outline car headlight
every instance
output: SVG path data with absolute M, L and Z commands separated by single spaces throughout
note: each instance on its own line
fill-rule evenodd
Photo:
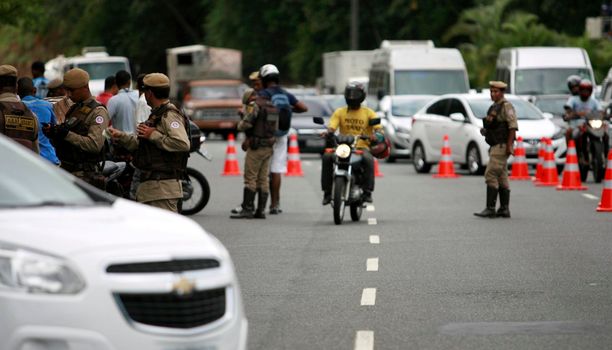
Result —
M 37 294 L 77 294 L 85 288 L 85 282 L 73 268 L 69 266 L 68 262 L 59 258 L 48 255 L 19 248 L 7 247 L 0 245 L 0 290 L 8 290 L 18 292 Z
M 598 129 L 602 127 L 603 123 L 603 121 L 601 120 L 596 119 L 592 120 L 589 120 L 588 122 L 591 127 L 595 129 Z
M 557 128 L 556 132 L 553 134 L 552 139 L 555 140 L 566 137 L 565 136 L 565 129 L 561 128 Z
M 345 144 L 342 144 L 338 146 L 335 151 L 336 156 L 342 159 L 344 159 L 348 157 L 351 153 L 351 147 Z

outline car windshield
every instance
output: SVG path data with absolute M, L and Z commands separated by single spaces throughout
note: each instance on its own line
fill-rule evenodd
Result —
M 467 93 L 469 89 L 466 80 L 465 72 L 461 70 L 421 70 L 417 71 L 399 71 L 395 72 L 395 95 L 410 94 L 425 94 L 440 95 L 450 93 Z
M 401 100 L 397 100 L 393 101 L 392 108 L 392 115 L 399 117 L 408 117 L 412 116 L 429 101 L 432 99 L 430 98 L 418 98 L 420 99 Z
M 110 76 L 115 76 L 116 73 L 121 70 L 126 70 L 126 65 L 122 62 L 97 62 L 93 63 L 78 63 L 77 67 L 87 71 L 90 77 L 90 80 L 95 80 L 99 79 L 103 80 Z
M 570 75 L 578 75 L 582 78 L 586 78 L 592 80 L 589 70 L 585 68 L 572 68 L 562 69 L 558 68 L 544 69 L 528 69 L 516 70 L 515 77 L 515 94 L 524 95 L 547 94 L 568 94 L 567 79 Z
M 227 99 L 237 99 L 241 98 L 239 88 L 235 86 L 191 86 L 191 98 L 195 100 L 204 100 Z
M 0 157 L 3 161 L 3 165 L 0 171 L 2 178 L 0 182 L 0 209 L 20 207 L 93 205 L 94 201 L 86 192 L 73 183 L 69 177 L 38 159 L 27 150 L 5 138 L 0 138 Z
M 332 111 L 334 111 L 338 108 L 344 107 L 346 106 L 346 102 L 344 96 L 345 95 L 328 95 L 323 97 L 325 98 L 325 99 L 328 103 Z
M 520 99 L 507 99 L 514 106 L 518 121 L 519 120 L 536 120 L 544 118 L 540 111 L 539 111 L 530 103 Z M 492 101 L 487 99 L 469 99 L 468 103 L 475 117 L 482 119 L 486 116 L 489 108 L 492 104 Z
M 313 116 L 326 117 L 331 116 L 332 112 L 326 101 L 322 99 L 305 98 L 301 100 L 307 106 L 308 110 L 303 113 L 292 113 L 293 117 L 299 116 L 300 117 L 305 117 L 312 118 Z
M 564 107 L 568 99 L 566 96 L 562 98 L 546 99 L 537 99 L 534 104 L 543 112 L 551 113 L 552 114 L 559 115 L 564 113 Z

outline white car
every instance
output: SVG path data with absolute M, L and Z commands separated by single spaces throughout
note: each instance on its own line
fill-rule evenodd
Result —
M 409 158 L 411 149 L 410 140 L 410 134 L 412 126 L 412 116 L 428 102 L 433 99 L 436 95 L 387 95 L 379 103 L 381 122 L 383 126 L 385 135 L 389 138 L 391 145 L 391 152 L 386 162 L 393 162 L 398 158 Z
M 427 104 L 414 116 L 411 134 L 412 138 L 412 156 L 415 169 L 420 173 L 426 173 L 430 171 L 432 165 L 440 161 L 444 135 L 448 135 L 451 149 L 453 162 L 467 168 L 470 174 L 482 174 L 489 160 L 488 151 L 489 147 L 480 133 L 482 126 L 482 120 L 492 102 L 488 94 L 449 94 L 438 97 Z M 538 144 L 542 137 L 552 138 L 554 153 L 558 165 L 564 164 L 565 159 L 566 145 L 563 130 L 558 127 L 538 109 L 528 102 L 513 95 L 506 95 L 507 99 L 514 105 L 517 115 L 519 129 L 516 135 L 523 137 L 527 158 L 527 163 L 533 165 L 537 164 Z M 511 156 L 509 163 L 513 162 Z
M 0 156 L 2 160 L 0 194 L 0 349 L 5 350 L 46 349 L 80 349 L 113 350 L 127 349 L 170 350 L 199 349 L 246 349 L 248 324 L 244 314 L 240 289 L 229 253 L 219 241 L 191 220 L 169 212 L 110 196 L 45 163 L 28 150 L 0 135 Z

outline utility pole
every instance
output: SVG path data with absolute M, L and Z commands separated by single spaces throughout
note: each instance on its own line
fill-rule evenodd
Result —
M 351 0 L 351 36 L 350 41 L 351 39 L 350 50 L 358 50 L 359 34 L 358 27 L 359 29 L 359 15 L 358 17 L 359 9 L 359 5 L 358 0 Z

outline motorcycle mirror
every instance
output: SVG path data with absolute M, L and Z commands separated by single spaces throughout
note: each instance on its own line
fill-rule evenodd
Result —
M 370 119 L 368 125 L 371 126 L 377 125 L 381 123 L 381 118 L 372 118 L 374 119 Z
M 313 122 L 316 124 L 320 125 L 324 125 L 324 119 L 321 117 L 313 117 Z

